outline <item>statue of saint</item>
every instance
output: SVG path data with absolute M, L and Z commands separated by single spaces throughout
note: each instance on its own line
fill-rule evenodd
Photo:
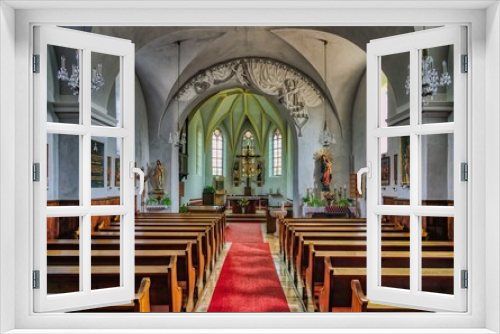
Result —
M 322 191 L 330 191 L 330 186 L 332 178 L 332 163 L 328 158 L 326 155 L 322 155 L 321 159 L 321 171 L 322 175 L 321 178 L 321 182 L 323 186 Z
M 155 188 L 158 189 L 163 189 L 164 183 L 164 168 L 159 160 L 157 160 L 156 163 L 156 167 L 153 175 L 155 183 Z

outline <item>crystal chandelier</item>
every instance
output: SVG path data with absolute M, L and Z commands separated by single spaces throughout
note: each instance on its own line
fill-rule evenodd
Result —
M 71 76 L 69 76 L 69 73 L 66 67 L 66 58 L 63 54 L 61 57 L 61 66 L 58 71 L 57 76 L 58 80 L 65 82 L 67 82 L 68 85 L 73 92 L 73 95 L 79 95 L 79 54 L 77 50 L 75 57 L 77 63 L 72 65 Z M 92 69 L 91 90 L 93 91 L 97 91 L 105 86 L 105 82 L 104 77 L 102 73 L 102 63 L 98 63 L 97 68 Z
M 329 130 L 327 123 L 326 101 L 326 97 L 325 95 L 324 105 L 323 103 L 324 109 L 324 125 L 323 129 L 320 134 L 319 138 L 319 142 L 321 143 L 323 147 L 328 147 L 331 143 L 335 144 L 336 142 L 334 136 Z M 324 47 L 324 71 L 323 86 L 324 84 L 323 90 L 326 95 L 326 89 L 327 67 L 327 60 L 326 62 L 327 54 L 327 41 L 323 39 Z
M 171 144 L 175 146 L 176 147 L 181 147 L 186 144 L 186 135 L 185 133 L 180 131 L 179 118 L 180 109 L 179 102 L 179 97 L 177 94 L 176 99 L 175 97 L 177 104 L 177 131 L 174 133 L 170 133 L 169 138 L 169 144 Z M 177 93 L 178 95 L 179 90 L 180 72 L 180 40 L 175 43 L 177 44 L 178 56 L 177 61 L 178 59 L 177 74 Z
M 443 72 L 440 77 L 438 71 L 434 67 L 434 60 L 432 56 L 426 56 L 422 58 L 422 98 L 423 104 L 427 106 L 430 100 L 432 100 L 434 95 L 436 95 L 439 87 L 448 86 L 452 83 L 451 75 L 449 74 L 446 60 L 442 61 Z M 409 95 L 410 91 L 410 67 L 408 64 L 408 75 L 405 82 L 406 95 Z

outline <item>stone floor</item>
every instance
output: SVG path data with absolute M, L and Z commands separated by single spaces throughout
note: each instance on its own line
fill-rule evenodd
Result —
M 266 224 L 262 222 L 261 227 L 264 242 L 269 244 L 274 263 L 291 312 L 304 312 L 304 306 L 299 294 L 294 285 L 292 278 L 285 267 L 284 263 L 279 256 L 279 241 L 277 237 L 271 234 L 266 234 Z M 231 246 L 231 243 L 226 243 L 222 255 L 216 264 L 215 269 L 211 274 L 203 293 L 195 308 L 195 312 L 206 312 L 209 306 L 220 273 L 226 256 Z

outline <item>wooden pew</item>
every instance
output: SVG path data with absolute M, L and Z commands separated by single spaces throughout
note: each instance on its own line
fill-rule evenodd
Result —
M 418 310 L 391 306 L 379 304 L 370 303 L 363 291 L 361 284 L 357 278 L 351 281 L 352 298 L 351 299 L 351 312 L 426 312 L 424 311 Z
M 135 265 L 152 265 L 161 266 L 166 265 L 171 256 L 177 256 L 177 280 L 179 285 L 183 290 L 186 300 L 183 304 L 184 308 L 188 313 L 193 311 L 195 299 L 196 275 L 196 271 L 192 262 L 191 249 L 191 244 L 189 243 L 184 250 L 135 250 Z M 69 265 L 78 266 L 80 259 L 80 252 L 77 250 L 47 250 L 47 265 L 52 266 L 67 266 Z M 107 265 L 110 266 L 120 266 L 120 250 L 91 250 L 91 266 L 97 266 Z
M 362 241 L 366 242 L 366 233 L 342 233 L 320 232 L 301 232 L 293 234 L 290 245 L 290 248 L 288 252 L 289 256 L 287 260 L 290 266 L 298 274 L 302 273 L 301 268 L 304 269 L 307 267 L 307 256 L 309 249 L 300 240 L 331 241 Z M 410 238 L 410 233 L 394 232 L 396 233 L 388 232 L 382 232 L 381 234 L 382 242 L 391 241 L 396 241 L 409 242 Z
M 351 308 L 350 282 L 354 279 L 359 280 L 363 289 L 366 290 L 366 268 L 334 268 L 329 257 L 325 257 L 324 284 L 319 296 L 320 312 L 331 312 L 334 307 Z M 454 270 L 451 268 L 422 268 L 422 288 L 426 291 L 439 293 L 452 294 L 453 290 Z M 382 268 L 382 286 L 397 287 L 403 289 L 409 289 L 409 268 Z
M 135 232 L 135 240 L 146 239 L 167 239 L 171 240 L 178 239 L 190 239 L 197 240 L 201 237 L 201 243 L 203 247 L 203 252 L 206 256 L 207 261 L 206 263 L 208 274 L 212 271 L 215 265 L 215 261 L 213 251 L 215 245 L 211 239 L 210 241 L 210 235 L 207 230 L 204 232 L 181 232 L 177 231 L 167 232 Z M 92 235 L 92 239 L 96 240 L 99 239 L 120 239 L 120 232 L 99 232 Z
M 296 268 L 307 268 L 308 264 L 308 257 L 310 245 L 314 245 L 316 251 L 323 250 L 366 251 L 366 241 L 356 240 L 324 240 L 300 236 L 298 245 L 298 251 L 294 258 L 290 259 L 294 265 L 293 270 L 296 271 Z M 454 249 L 454 245 L 453 241 L 422 241 L 422 250 L 427 251 L 452 252 Z M 382 241 L 381 246 L 383 251 L 409 251 L 410 245 L 409 241 Z
M 284 241 L 283 240 L 284 249 L 288 249 L 288 245 L 294 233 L 309 232 L 335 232 L 339 233 L 344 232 L 362 232 L 366 233 L 367 230 L 366 225 L 362 225 L 362 224 L 354 226 L 340 225 L 323 225 L 319 226 L 315 224 L 311 226 L 308 224 L 304 225 L 296 224 L 291 224 L 286 226 L 285 230 Z M 382 227 L 382 232 L 403 233 L 405 232 L 401 229 L 392 226 L 388 227 Z
M 280 221 L 279 228 L 279 237 L 280 251 L 285 258 L 286 247 L 285 243 L 286 243 L 285 239 L 287 236 L 287 229 L 294 227 L 314 227 L 312 226 L 321 227 L 366 227 L 366 219 L 342 219 L 300 218 L 288 218 Z M 393 224 L 386 223 L 382 223 L 382 228 L 394 228 Z
M 205 259 L 201 242 L 201 240 L 185 239 L 170 240 L 166 239 L 140 239 L 135 241 L 135 250 L 185 250 L 190 244 L 192 250 L 191 252 L 193 265 L 196 271 L 196 282 L 198 294 L 203 290 L 204 284 L 208 278 L 208 273 L 206 272 Z M 73 239 L 54 239 L 47 241 L 47 247 L 48 251 L 53 250 L 79 250 L 79 240 Z M 120 239 L 98 239 L 96 240 L 91 240 L 91 250 L 120 250 Z M 182 256 L 177 260 L 182 262 Z M 185 261 L 188 262 L 189 258 Z
M 215 237 L 217 241 L 219 253 L 222 251 L 225 238 L 225 220 L 220 217 L 207 217 L 199 215 L 194 215 L 187 217 L 163 216 L 163 218 L 151 218 L 153 217 L 137 219 L 136 218 L 135 223 L 136 226 L 146 226 L 175 225 L 180 225 L 182 226 L 194 223 L 198 223 L 198 225 L 205 224 L 211 226 L 210 222 L 215 224 Z
M 150 296 L 151 304 L 157 307 L 166 307 L 164 311 L 173 312 L 180 312 L 182 305 L 182 291 L 177 282 L 176 262 L 177 260 L 176 256 L 171 256 L 168 265 L 158 266 L 135 266 L 135 278 L 136 290 L 140 287 L 142 277 L 146 276 L 151 278 Z M 80 270 L 79 266 L 47 266 L 48 283 L 47 285 L 48 293 L 59 293 L 70 292 L 79 290 L 79 278 Z M 119 280 L 120 270 L 120 266 L 91 266 L 92 276 L 97 278 L 92 280 L 92 289 L 96 289 L 116 287 L 115 281 Z
M 150 289 L 151 281 L 149 277 L 145 277 L 141 280 L 141 284 L 138 291 L 135 295 L 134 299 L 131 303 L 127 304 L 112 306 L 97 308 L 71 312 L 72 313 L 80 313 L 121 312 L 151 312 L 150 297 Z
M 303 297 L 311 297 L 315 296 L 323 285 L 324 273 L 324 257 L 330 257 L 333 267 L 343 267 L 366 268 L 366 251 L 330 251 L 326 250 L 320 251 L 316 251 L 314 245 L 309 246 L 308 264 L 303 279 L 305 284 L 307 296 Z M 422 254 L 422 268 L 453 268 L 454 264 L 454 252 L 434 252 L 424 251 Z M 410 268 L 410 252 L 406 251 L 381 251 L 381 264 L 382 268 Z
M 135 231 L 137 236 L 137 232 L 148 232 L 151 234 L 144 234 L 149 235 L 155 234 L 155 232 L 202 232 L 207 233 L 207 242 L 211 245 L 210 250 L 210 254 L 213 258 L 214 264 L 217 259 L 217 252 L 214 250 L 218 249 L 218 242 L 215 234 L 214 223 L 206 223 L 191 225 L 180 225 L 175 223 L 171 225 L 161 226 L 135 226 Z M 114 232 L 118 233 L 120 230 L 120 226 L 110 225 L 112 226 L 106 227 L 101 229 L 100 232 Z M 93 234 L 95 235 L 99 233 L 99 232 Z M 162 235 L 161 233 L 156 235 Z
M 226 217 L 225 213 L 143 213 L 136 216 L 136 223 L 151 222 L 155 221 L 176 220 L 185 221 L 206 220 L 206 219 L 215 221 L 217 225 L 219 234 L 221 238 L 222 243 L 224 243 L 225 239 Z

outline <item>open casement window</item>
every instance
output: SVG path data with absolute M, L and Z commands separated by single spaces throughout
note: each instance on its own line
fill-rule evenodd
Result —
M 134 295 L 134 151 L 134 45 L 129 41 L 62 28 L 48 27 L 35 27 L 34 36 L 34 133 L 34 182 L 34 206 L 34 312 L 67 311 L 116 304 L 130 303 Z M 98 267 L 92 265 L 92 245 L 91 236 L 96 226 L 106 220 L 120 223 L 120 235 L 116 249 L 118 253 L 116 264 Z M 51 263 L 47 253 L 56 251 L 59 242 L 69 243 L 75 259 L 71 264 Z M 105 200 L 107 191 L 114 191 L 114 201 Z
M 456 26 L 439 28 L 371 41 L 367 49 L 367 161 L 371 170 L 367 179 L 367 218 L 368 222 L 367 259 L 367 295 L 371 302 L 423 310 L 466 311 L 467 290 L 461 287 L 462 271 L 467 269 L 467 238 L 466 234 L 467 212 L 467 183 L 461 180 L 462 163 L 467 163 L 466 100 L 466 72 L 463 68 L 463 57 L 466 53 L 466 28 Z M 409 232 L 409 242 L 391 242 L 384 239 L 383 224 L 390 222 Z M 399 261 L 397 265 L 386 257 L 393 250 L 406 251 L 406 261 Z M 388 189 L 394 190 L 390 197 L 385 195 Z

